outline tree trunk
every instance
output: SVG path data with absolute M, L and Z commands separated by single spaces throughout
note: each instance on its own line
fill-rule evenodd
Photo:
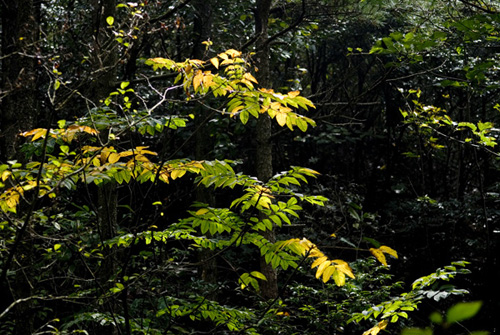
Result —
M 18 134 L 32 127 L 37 114 L 36 101 L 35 47 L 38 39 L 38 24 L 35 7 L 32 0 L 17 0 L 15 1 L 2 1 L 2 37 L 1 45 L 2 64 L 0 90 L 0 161 L 4 162 L 8 159 L 15 158 Z
M 257 79 L 263 87 L 269 87 L 270 81 L 269 50 L 269 44 L 267 43 L 268 35 L 268 22 L 271 4 L 271 0 L 258 0 L 255 18 L 256 33 L 258 37 L 256 41 L 256 48 L 257 52 L 256 56 L 257 66 L 259 70 Z M 256 153 L 256 173 L 259 180 L 266 182 L 273 176 L 272 161 L 271 124 L 271 118 L 266 114 L 263 114 L 258 118 L 256 130 L 256 140 L 257 144 Z M 261 273 L 265 275 L 267 280 L 262 282 L 261 289 L 262 296 L 267 299 L 278 297 L 277 276 L 276 271 L 265 260 L 262 256 L 260 260 Z M 275 236 L 274 231 L 267 231 L 262 235 L 271 242 L 275 242 Z
M 205 48 L 202 42 L 210 39 L 212 27 L 212 2 L 208 0 L 195 0 L 192 4 L 195 10 L 194 29 L 194 40 L 192 58 L 197 59 L 203 59 Z M 195 159 L 199 160 L 210 159 L 206 156 L 212 149 L 208 128 L 204 125 L 206 117 L 203 108 L 198 108 L 195 120 L 196 134 Z M 210 284 L 217 285 L 217 261 L 214 257 L 216 252 L 211 250 L 202 250 L 199 255 L 201 264 L 200 268 L 202 280 Z M 215 202 L 213 193 L 209 190 L 201 186 L 196 189 L 196 201 L 204 203 L 213 206 Z M 211 300 L 217 300 L 217 291 L 213 290 L 207 294 L 207 298 Z
M 2 64 L 0 90 L 0 162 L 4 162 L 9 159 L 19 159 L 23 158 L 16 152 L 18 134 L 32 128 L 37 114 L 36 93 L 35 51 L 38 38 L 38 12 L 32 0 L 19 0 L 15 1 L 1 1 L 2 24 L 1 47 Z M 19 232 L 19 247 L 11 250 L 14 261 L 10 269 L 5 267 L 2 271 L 11 271 L 15 272 L 14 278 L 9 279 L 7 274 L 3 272 L 0 285 L 2 310 L 13 301 L 33 296 L 33 288 L 31 269 L 33 258 L 33 242 L 30 238 L 31 226 L 27 227 Z M 33 334 L 35 314 L 33 310 L 31 300 L 17 304 L 14 309 L 15 318 L 14 335 Z M 29 219 L 24 224 L 30 225 Z
M 116 0 L 93 0 L 93 37 L 94 35 L 93 51 L 91 55 L 93 76 L 95 79 L 92 83 L 88 94 L 95 104 L 97 105 L 113 91 L 116 77 L 117 50 L 114 50 L 115 43 L 111 43 L 110 35 L 106 32 L 108 25 L 105 19 L 110 16 L 114 17 L 116 6 Z M 110 239 L 116 235 L 117 229 L 117 207 L 118 203 L 117 194 L 117 187 L 115 182 L 111 181 L 99 185 L 98 190 L 97 208 L 98 226 L 101 240 L 104 241 Z M 106 291 L 109 285 L 108 282 L 117 272 L 117 261 L 112 250 L 106 248 L 103 252 L 104 258 L 97 274 L 99 283 Z M 118 328 L 113 326 L 107 326 L 100 329 L 100 333 L 104 335 L 114 335 L 118 334 Z M 113 300 L 108 303 L 104 307 L 111 316 L 114 318 L 118 304 Z M 100 139 L 102 143 L 106 143 L 108 139 L 103 137 Z

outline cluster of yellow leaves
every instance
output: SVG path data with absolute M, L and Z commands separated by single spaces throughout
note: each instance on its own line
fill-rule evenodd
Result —
M 307 239 L 303 238 L 304 239 L 291 239 L 286 241 L 282 247 L 286 246 L 291 250 L 303 256 L 310 258 L 316 258 L 316 260 L 312 263 L 311 268 L 318 267 L 316 271 L 316 278 L 321 278 L 324 283 L 328 282 L 332 277 L 338 287 L 345 285 L 345 277 L 346 275 L 354 279 L 355 277 L 348 263 L 339 259 L 331 260 L 320 251 L 317 246 Z
M 272 200 L 270 199 L 274 198 L 272 195 L 272 191 L 268 188 L 258 185 L 253 185 L 250 187 L 254 188 L 255 192 L 252 197 L 252 201 L 265 208 L 269 209 L 271 204 L 272 204 Z
M 386 319 L 377 324 L 377 325 L 364 332 L 363 335 L 376 335 L 382 330 L 386 328 L 390 320 Z
M 76 125 L 72 125 L 68 127 L 61 129 L 51 129 L 50 136 L 54 138 L 61 138 L 64 142 L 70 143 L 75 137 L 78 133 L 82 132 L 87 133 L 94 136 L 98 134 L 97 130 L 88 126 Z M 33 142 L 40 138 L 44 138 L 47 133 L 47 129 L 43 128 L 37 128 L 20 134 L 25 137 L 33 136 L 31 140 Z
M 8 189 L 4 191 L 0 194 L 0 208 L 5 212 L 11 212 L 15 213 L 18 204 L 19 204 L 21 197 L 24 197 L 24 192 L 36 187 L 36 181 L 28 181 L 22 185 L 17 185 Z M 4 177 L 6 170 L 2 175 L 2 180 L 5 181 Z
M 164 68 L 180 72 L 175 81 L 177 82 L 183 79 L 183 86 L 187 96 L 191 98 L 191 92 L 199 94 L 206 94 L 210 92 L 215 96 L 225 96 L 229 94 L 230 100 L 227 107 L 227 111 L 231 117 L 239 115 L 241 121 L 244 125 L 251 115 L 256 118 L 261 114 L 267 113 L 272 118 L 282 127 L 286 125 L 291 130 L 296 127 L 305 132 L 309 125 L 315 126 L 314 120 L 295 113 L 292 108 L 302 108 L 307 110 L 308 107 L 315 108 L 314 104 L 306 98 L 301 96 L 299 91 L 292 91 L 285 94 L 276 93 L 272 89 L 260 88 L 256 90 L 254 86 L 259 81 L 246 69 L 247 61 L 241 57 L 242 53 L 234 49 L 230 49 L 205 62 L 193 59 L 180 63 L 161 58 L 151 58 L 146 63 L 155 69 Z M 218 70 L 224 66 L 223 76 L 202 70 L 209 63 Z
M 82 149 L 82 156 L 88 156 L 86 157 L 82 157 L 78 160 L 78 164 L 85 165 L 91 164 L 96 167 L 101 167 L 108 163 L 113 164 L 117 163 L 121 158 L 133 156 L 126 162 L 126 166 L 131 166 L 138 162 L 150 163 L 150 160 L 144 155 L 157 155 L 157 153 L 149 150 L 148 151 L 146 146 L 141 146 L 118 153 L 113 146 L 107 147 L 85 146 Z
M 157 175 L 164 182 L 169 183 L 170 179 L 174 180 L 183 176 L 188 172 L 198 173 L 204 168 L 202 162 L 197 161 L 181 163 L 164 164 L 160 166 L 149 159 L 146 155 L 156 156 L 158 153 L 148 150 L 148 146 L 139 146 L 129 150 L 118 152 L 113 146 L 103 148 L 91 146 L 85 146 L 83 149 L 83 155 L 89 155 L 79 159 L 78 164 L 85 165 L 92 165 L 100 170 L 107 169 L 115 165 L 119 167 L 118 172 L 114 173 L 120 183 L 124 180 L 128 182 L 132 177 L 136 178 L 148 174 L 151 181 L 155 179 Z M 120 158 L 129 157 L 125 162 L 120 162 Z
M 388 266 L 386 258 L 384 254 L 385 253 L 390 255 L 396 258 L 397 259 L 398 257 L 397 252 L 393 249 L 387 246 L 380 246 L 378 249 L 374 248 L 369 249 L 373 256 L 381 263 L 385 266 Z

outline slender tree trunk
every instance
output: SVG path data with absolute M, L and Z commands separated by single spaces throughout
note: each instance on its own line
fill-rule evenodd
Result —
M 194 31 L 194 41 L 192 57 L 195 59 L 202 59 L 205 51 L 205 47 L 202 42 L 210 39 L 212 28 L 212 1 L 208 0 L 195 0 L 192 4 L 195 10 Z M 196 136 L 195 159 L 200 160 L 209 159 L 208 154 L 212 149 L 208 128 L 203 124 L 207 116 L 205 111 L 198 107 L 198 112 L 195 119 L 195 124 L 197 131 Z M 201 264 L 201 278 L 206 282 L 212 284 L 217 284 L 217 261 L 214 257 L 216 251 L 208 250 L 202 250 L 199 255 Z M 196 200 L 214 206 L 215 200 L 212 192 L 200 186 L 196 192 Z M 213 289 L 212 293 L 208 294 L 207 298 L 211 300 L 217 300 L 217 291 Z
M 258 34 L 256 45 L 257 53 L 256 55 L 257 65 L 259 69 L 258 76 L 258 80 L 263 87 L 269 87 L 270 81 L 269 50 L 269 44 L 267 43 L 268 35 L 268 22 L 271 4 L 272 0 L 258 0 L 257 5 L 255 19 L 256 34 Z M 259 180 L 266 182 L 272 177 L 273 173 L 272 164 L 271 120 L 267 114 L 263 114 L 258 118 L 256 130 L 256 139 L 257 143 L 256 154 L 256 173 Z M 266 276 L 267 280 L 262 282 L 261 287 L 262 296 L 268 299 L 278 297 L 277 276 L 276 271 L 261 257 L 260 262 L 261 272 Z M 262 234 L 267 239 L 272 242 L 276 241 L 274 231 L 268 231 Z
M 115 44 L 111 42 L 110 33 L 107 32 L 108 26 L 106 18 L 115 16 L 116 0 L 92 0 L 94 10 L 93 15 L 93 34 L 94 38 L 91 58 L 93 66 L 94 80 L 91 85 L 89 95 L 96 105 L 99 105 L 101 101 L 107 97 L 114 89 L 113 85 L 116 81 L 116 76 L 117 50 L 114 49 Z M 115 236 L 117 231 L 117 207 L 118 203 L 117 194 L 117 187 L 115 182 L 110 181 L 98 186 L 98 192 L 97 207 L 98 227 L 101 240 L 108 240 Z M 103 252 L 104 258 L 98 271 L 99 283 L 104 289 L 108 289 L 108 281 L 117 273 L 117 261 L 112 250 L 106 248 Z M 114 335 L 118 334 L 118 327 L 107 326 L 100 329 L 100 333 L 104 335 Z M 104 306 L 113 318 L 116 314 L 116 310 L 118 305 L 115 301 L 111 301 Z M 106 143 L 108 139 L 104 137 L 100 139 L 102 143 Z

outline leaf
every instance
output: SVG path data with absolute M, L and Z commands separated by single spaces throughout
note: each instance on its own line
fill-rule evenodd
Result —
M 245 111 L 243 111 L 238 115 L 240 116 L 240 120 L 244 125 L 248 122 L 249 118 L 249 113 Z M 242 107 L 241 105 L 240 107 Z
M 324 256 L 322 257 L 321 257 L 317 259 L 312 263 L 311 268 L 313 268 L 320 265 L 324 262 L 328 260 L 328 257 Z
M 337 286 L 340 286 L 338 287 L 345 285 L 345 276 L 343 272 L 339 271 L 335 271 L 333 274 L 333 278 Z
M 287 113 L 279 112 L 277 112 L 276 116 L 276 120 L 281 127 L 282 125 L 282 127 L 286 124 L 288 116 L 287 117 Z
M 344 261 L 339 259 L 333 260 L 333 262 L 337 264 L 335 265 L 337 269 L 338 270 L 347 275 L 351 278 L 354 279 L 355 277 L 350 267 L 347 262 Z
M 176 169 L 172 171 L 170 177 L 174 180 L 183 176 L 186 172 L 186 170 Z
M 114 17 L 110 16 L 109 15 L 106 19 L 107 24 L 110 26 L 112 26 L 114 22 Z
M 200 216 L 198 215 L 203 215 L 209 212 L 210 211 L 206 208 L 202 208 L 198 210 L 195 214 L 195 215 Z
M 214 57 L 210 59 L 210 61 L 214 66 L 217 70 L 219 67 L 219 59 L 216 57 Z
M 431 335 L 433 334 L 432 329 L 428 328 L 423 329 L 419 328 L 406 328 L 408 329 L 404 329 L 401 334 L 404 335 Z
M 320 275 L 321 276 L 328 266 L 330 266 L 331 262 L 332 261 L 324 261 L 324 262 L 320 264 L 317 270 L 316 274 L 316 278 L 318 278 L 319 279 Z
M 249 274 L 254 277 L 262 280 L 266 280 L 267 282 L 267 279 L 265 275 L 257 271 L 253 271 Z
M 397 252 L 393 249 L 387 246 L 381 246 L 380 245 L 379 250 L 396 258 L 397 259 L 398 257 Z
M 338 272 L 334 266 L 330 266 L 326 268 L 322 275 L 322 281 L 325 283 L 329 281 L 333 274 L 335 279 L 335 273 Z M 341 286 L 340 284 L 339 286 Z M 345 280 L 344 281 L 345 283 Z
M 386 266 L 388 266 L 387 263 L 385 256 L 382 251 L 378 250 L 380 249 L 370 248 L 369 250 L 375 257 L 379 262 Z
M 453 306 L 447 311 L 446 315 L 446 319 L 449 324 L 463 321 L 471 318 L 477 314 L 480 309 L 482 305 L 482 301 L 477 301 L 473 302 L 459 303 Z
M 113 164 L 119 161 L 119 160 L 121 156 L 119 154 L 112 152 L 114 153 L 109 154 L 108 158 L 108 162 L 112 164 Z
M 375 326 L 368 330 L 363 333 L 363 335 L 377 335 L 381 330 L 385 329 L 389 322 L 388 320 L 384 320 L 380 322 Z
M 429 318 L 432 323 L 437 324 L 439 325 L 443 323 L 443 319 L 442 315 L 439 312 L 435 312 L 431 314 Z
M 58 90 L 60 86 L 60 84 L 61 84 L 59 80 L 56 80 L 54 83 L 54 90 Z
M 193 79 L 193 87 L 196 92 L 198 88 L 201 84 L 203 80 L 203 75 L 202 71 L 198 70 L 196 74 Z

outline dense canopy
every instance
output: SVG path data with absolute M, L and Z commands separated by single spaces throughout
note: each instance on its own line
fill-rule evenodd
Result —
M 493 0 L 416 0 L 412 1 L 348 0 L 146 0 L 131 2 L 119 0 L 1 0 L 0 107 L 0 334 L 374 334 L 484 334 L 498 332 L 500 229 L 499 129 L 500 93 L 500 3 Z

